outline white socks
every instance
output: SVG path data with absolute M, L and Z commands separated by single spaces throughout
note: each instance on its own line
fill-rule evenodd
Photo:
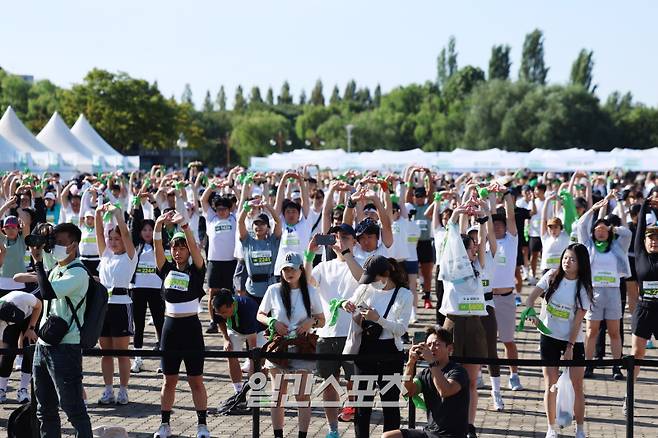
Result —
M 8 385 L 9 377 L 0 377 L 0 390 L 2 390 L 6 391 Z
M 32 375 L 28 373 L 21 373 L 21 376 L 19 389 L 27 389 L 30 383 L 30 382 Z
M 238 393 L 242 390 L 243 386 L 243 383 L 241 382 L 237 382 L 239 383 L 233 383 L 233 386 L 236 393 Z
M 112 394 L 113 392 L 113 386 L 111 385 L 105 385 L 105 393 L 108 394 Z
M 490 377 L 490 379 L 492 391 L 496 392 L 500 392 L 501 390 L 500 378 L 499 376 L 497 377 Z

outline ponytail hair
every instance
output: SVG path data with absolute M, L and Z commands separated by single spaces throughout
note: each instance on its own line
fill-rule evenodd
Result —
M 389 277 L 394 283 L 396 288 L 401 287 L 408 288 L 408 279 L 407 274 L 403 267 L 398 262 L 395 258 L 387 258 L 390 265 Z

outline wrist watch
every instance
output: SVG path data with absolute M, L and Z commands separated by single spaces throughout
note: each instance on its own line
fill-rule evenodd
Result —
M 434 362 L 429 363 L 428 367 L 430 368 L 439 367 L 439 363 L 438 361 L 434 361 Z
M 351 249 L 348 248 L 342 251 L 341 252 L 341 253 L 343 256 L 349 253 L 351 253 Z

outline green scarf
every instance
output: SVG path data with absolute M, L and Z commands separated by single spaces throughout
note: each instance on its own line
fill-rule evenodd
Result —
M 600 253 L 604 253 L 607 249 L 609 245 L 609 242 L 607 241 L 596 241 L 594 243 L 596 251 Z
M 520 321 L 517 327 L 516 326 L 516 331 L 519 332 L 523 330 L 525 326 L 525 322 L 528 317 L 536 317 L 537 314 L 534 308 L 529 307 L 521 313 L 520 317 Z M 538 318 L 537 323 L 537 329 L 542 333 L 546 335 L 552 334 L 552 331 L 547 327 Z
M 338 318 L 339 311 L 343 303 L 348 300 L 343 299 L 333 298 L 332 300 L 331 298 L 329 305 L 330 305 L 329 310 L 331 316 L 329 324 L 329 326 L 335 326 L 337 322 Z
M 268 340 L 270 341 L 273 340 L 276 333 L 276 330 L 275 325 L 277 321 L 274 317 L 269 317 L 268 321 L 267 322 L 267 329 L 269 332 L 269 336 Z
M 226 323 L 229 329 L 233 330 L 233 318 L 235 321 L 235 327 L 237 327 L 240 325 L 238 313 L 238 303 L 234 301 L 233 306 L 233 312 L 232 316 L 227 319 Z
M 571 194 L 565 190 L 562 190 L 558 196 L 562 201 L 564 213 L 564 229 L 569 236 L 572 232 L 573 223 L 577 220 L 577 212 L 573 198 Z
M 427 411 L 427 407 L 421 392 L 419 392 L 415 395 L 411 397 L 412 401 L 416 408 L 425 411 Z M 413 380 L 417 387 L 421 387 L 422 384 L 418 378 L 414 378 Z M 408 400 L 408 396 L 406 395 L 402 397 L 406 400 Z

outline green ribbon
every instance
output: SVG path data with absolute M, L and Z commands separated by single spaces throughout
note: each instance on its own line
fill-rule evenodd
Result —
M 400 198 L 399 197 L 398 195 L 394 194 L 393 194 L 389 197 L 391 198 L 391 202 L 394 203 L 398 203 Z
M 609 243 L 608 241 L 596 241 L 594 243 L 596 251 L 600 253 L 604 253 L 607 250 Z
M 204 175 L 202 178 L 202 185 L 207 186 L 208 182 L 208 176 Z
M 538 183 L 538 181 L 535 177 L 528 182 L 528 185 L 532 188 L 534 188 Z
M 577 212 L 573 198 L 572 194 L 565 190 L 562 190 L 558 196 L 562 202 L 564 213 L 564 228 L 567 234 L 571 235 L 573 224 L 577 219 Z
M 186 185 L 182 182 L 177 182 L 175 185 L 175 189 L 178 190 L 183 190 L 185 186 Z
M 413 403 L 416 408 L 425 411 L 429 410 L 428 409 L 421 392 L 418 393 L 411 397 L 411 399 Z M 415 382 L 417 387 L 420 382 L 419 378 L 414 378 L 414 384 Z M 408 396 L 406 395 L 402 397 L 406 400 L 408 400 Z
M 229 329 L 233 330 L 233 318 L 235 321 L 235 327 L 237 327 L 240 325 L 238 313 L 238 303 L 234 300 L 233 307 L 233 312 L 232 316 L 227 319 L 226 323 Z
M 537 314 L 534 308 L 529 307 L 521 313 L 520 317 L 520 321 L 516 328 L 516 331 L 519 332 L 523 330 L 525 326 L 525 322 L 527 318 L 532 317 L 537 317 Z M 537 329 L 542 333 L 546 335 L 552 334 L 552 332 L 549 328 L 545 326 L 543 322 L 537 318 Z
M 108 211 L 104 213 L 103 217 L 103 221 L 106 222 L 110 222 L 110 221 L 112 217 L 112 211 Z M 121 205 L 119 202 L 115 202 L 117 203 L 113 204 L 117 209 L 121 210 Z
M 330 327 L 335 326 L 337 322 L 339 314 L 339 311 L 342 305 L 346 300 L 344 299 L 334 298 L 329 301 L 329 312 L 331 316 L 329 324 Z
M 336 209 L 345 209 L 345 205 L 343 204 L 337 204 L 336 207 Z
M 268 340 L 272 341 L 274 337 L 276 332 L 275 325 L 277 321 L 274 317 L 269 317 L 267 323 L 267 329 L 269 332 L 269 336 Z
M 485 187 L 483 187 L 478 189 L 478 194 L 480 198 L 485 199 L 489 196 L 489 192 L 487 188 Z

